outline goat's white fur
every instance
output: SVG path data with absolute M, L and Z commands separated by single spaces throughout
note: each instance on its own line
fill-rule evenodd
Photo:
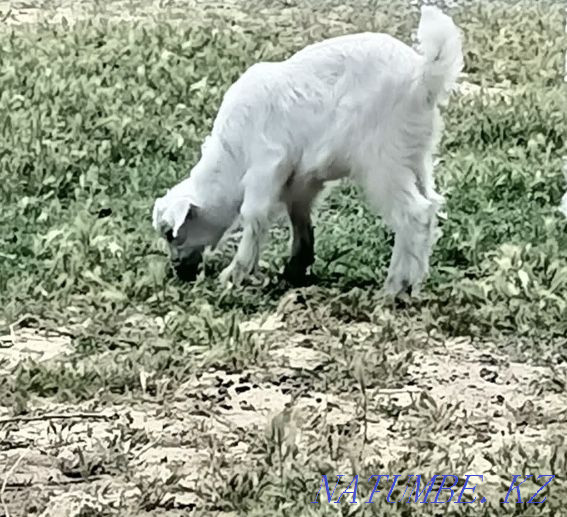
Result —
M 463 63 L 460 32 L 451 19 L 435 7 L 423 7 L 418 30 L 419 52 L 387 34 L 366 33 L 337 37 L 308 46 L 283 62 L 257 64 L 248 69 L 226 92 L 211 132 L 202 149 L 202 157 L 191 172 L 190 177 L 155 202 L 154 226 L 159 229 L 165 226 L 177 232 L 183 226 L 188 208 L 193 203 L 201 208 L 199 216 L 223 233 L 240 214 L 244 234 L 232 262 L 221 274 L 221 282 L 237 282 L 255 269 L 259 259 L 261 240 L 268 227 L 271 212 L 282 201 L 291 213 L 303 214 L 307 221 L 313 200 L 327 181 L 349 176 L 362 187 L 368 200 L 395 232 L 395 242 L 386 285 L 387 291 L 395 294 L 410 286 L 416 291 L 427 274 L 431 249 L 435 240 L 436 214 L 443 200 L 434 187 L 432 155 L 442 128 L 438 105 L 445 102 L 458 77 Z M 180 256 L 193 245 L 189 227 L 187 240 L 178 246 Z
M 562 198 L 560 204 L 559 209 L 567 218 L 567 193 L 566 191 Z M 567 158 L 565 158 L 564 161 L 563 170 L 566 182 L 567 180 Z
M 196 206 L 197 202 L 191 194 L 191 189 L 190 184 L 192 178 L 188 178 L 170 190 L 167 197 L 160 198 L 155 202 L 153 210 L 153 227 L 159 231 L 171 229 L 174 237 L 177 237 L 179 230 L 186 218 L 188 212 L 192 206 Z

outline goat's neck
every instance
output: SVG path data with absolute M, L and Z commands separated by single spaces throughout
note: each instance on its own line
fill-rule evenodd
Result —
M 241 177 L 232 163 L 226 160 L 216 160 L 212 163 L 201 160 L 193 170 L 191 176 L 193 186 L 198 202 L 204 210 L 206 210 L 219 226 L 226 228 L 230 227 L 238 216 L 243 197 L 243 191 L 241 185 Z

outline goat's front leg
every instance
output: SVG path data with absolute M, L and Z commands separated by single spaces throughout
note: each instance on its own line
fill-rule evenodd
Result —
M 222 271 L 219 278 L 221 283 L 225 285 L 229 283 L 238 284 L 256 269 L 260 255 L 262 243 L 267 232 L 272 211 L 280 196 L 282 184 L 280 168 L 274 166 L 273 170 L 267 169 L 252 169 L 247 172 L 243 181 L 244 187 L 244 200 L 240 210 L 240 214 L 243 227 L 243 234 L 236 253 L 230 265 Z
M 246 215 L 242 214 L 243 230 L 243 234 L 236 253 L 231 263 L 221 273 L 219 279 L 222 284 L 227 284 L 230 282 L 239 285 L 245 277 L 250 275 L 256 268 L 259 260 L 261 245 L 267 229 L 267 219 L 260 213 Z

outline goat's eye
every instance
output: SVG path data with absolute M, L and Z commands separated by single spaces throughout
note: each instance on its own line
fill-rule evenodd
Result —
M 172 242 L 173 240 L 174 239 L 172 230 L 170 230 L 166 232 L 165 236 L 168 242 Z

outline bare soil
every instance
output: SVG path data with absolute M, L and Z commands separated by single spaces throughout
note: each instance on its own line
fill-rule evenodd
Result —
M 98 400 L 71 406 L 43 399 L 36 401 L 32 412 L 38 419 L 9 419 L 7 411 L 0 413 L 0 462 L 4 484 L 1 492 L 6 516 L 28 515 L 35 508 L 43 508 L 42 516 L 79 516 L 128 507 L 134 516 L 140 507 L 151 508 L 153 503 L 179 509 L 204 506 L 203 481 L 216 467 L 220 456 L 225 479 L 256 469 L 263 454 L 257 443 L 283 421 L 287 446 L 305 458 L 320 444 L 323 428 L 329 433 L 331 456 L 343 459 L 345 471 L 352 471 L 348 457 L 359 456 L 361 472 L 366 474 L 365 465 L 383 464 L 385 471 L 403 463 L 415 449 L 435 454 L 421 463 L 425 469 L 435 467 L 440 450 L 446 455 L 443 464 L 462 464 L 465 454 L 469 473 L 484 473 L 483 496 L 502 497 L 498 466 L 491 461 L 504 449 L 538 450 L 540 456 L 551 455 L 567 429 L 567 397 L 564 391 L 552 389 L 558 371 L 508 361 L 492 343 L 474 344 L 467 338 L 441 342 L 422 336 L 423 347 L 406 362 L 405 385 L 381 389 L 368 382 L 366 411 L 362 408 L 360 392 L 320 389 L 319 380 L 332 363 L 347 369 L 341 358 L 345 337 L 352 347 L 366 349 L 374 334 L 370 325 L 359 323 L 341 327 L 340 335 L 327 331 L 305 332 L 307 315 L 299 309 L 297 292 L 286 296 L 277 312 L 259 321 L 247 321 L 240 328 L 267 351 L 265 366 L 231 373 L 215 368 L 179 386 L 174 397 L 161 404 L 140 399 Z M 15 333 L 15 346 L 1 350 L 11 360 L 64 361 L 69 342 L 64 337 L 42 336 L 27 330 Z M 170 491 L 151 490 L 162 484 Z M 141 376 L 142 387 L 149 381 Z M 166 483 L 174 475 L 176 483 Z M 319 482 L 313 478 L 314 492 Z

